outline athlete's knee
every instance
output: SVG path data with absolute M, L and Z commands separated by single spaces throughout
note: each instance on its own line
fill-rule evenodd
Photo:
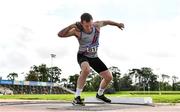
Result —
M 82 73 L 81 74 L 85 75 L 83 76 L 88 76 L 90 72 L 90 69 L 88 67 L 84 67 L 86 68 L 82 69 Z
M 111 82 L 109 81 L 113 80 L 113 76 L 112 75 L 109 71 L 110 70 L 106 70 L 106 71 L 100 73 L 100 74 L 106 81 Z
M 108 73 L 107 74 L 106 80 L 110 82 L 112 79 L 113 81 L 113 77 L 111 73 L 110 72 Z
M 86 67 L 82 69 L 82 71 L 81 75 L 85 77 L 87 77 L 90 73 L 90 68 Z
M 81 74 L 84 76 L 88 76 L 90 72 L 90 67 L 88 62 L 83 62 L 81 65 L 81 71 L 82 69 Z

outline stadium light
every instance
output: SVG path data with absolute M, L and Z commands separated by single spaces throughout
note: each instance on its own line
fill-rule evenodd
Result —
M 50 78 L 51 82 L 50 89 L 50 95 L 52 92 L 52 86 L 53 74 L 53 68 L 52 70 L 53 64 L 53 58 L 57 57 L 56 56 L 55 54 L 50 54 L 51 58 L 51 74 L 52 72 L 51 76 L 51 80 Z

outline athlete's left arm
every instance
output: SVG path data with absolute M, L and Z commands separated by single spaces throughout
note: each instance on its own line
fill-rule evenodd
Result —
M 105 21 L 98 21 L 94 22 L 94 25 L 98 27 L 99 28 L 103 27 L 104 26 L 109 25 L 116 26 L 122 30 L 124 29 L 124 24 L 122 23 L 118 23 L 113 21 L 107 20 Z

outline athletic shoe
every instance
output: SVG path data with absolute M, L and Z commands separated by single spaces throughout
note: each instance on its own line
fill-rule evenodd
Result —
M 103 101 L 107 103 L 111 103 L 111 100 L 104 96 L 104 94 L 102 95 L 98 95 L 98 92 L 96 95 L 96 98 Z
M 74 105 L 80 105 L 85 106 L 84 99 L 80 99 L 82 98 L 79 96 L 78 96 L 75 98 L 74 99 L 72 103 Z

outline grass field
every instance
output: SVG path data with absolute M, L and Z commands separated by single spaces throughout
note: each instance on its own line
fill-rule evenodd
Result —
M 123 92 L 118 92 L 115 94 L 107 94 L 107 96 L 125 97 L 152 97 L 153 101 L 156 103 L 180 103 L 180 91 L 175 92 L 173 91 L 164 92 L 162 91 L 160 95 L 159 92 L 147 92 L 131 91 L 125 91 Z M 71 101 L 74 97 L 74 95 L 72 94 L 60 94 L 56 95 L 52 94 L 48 95 L 36 94 L 32 94 L 34 95 L 2 95 L 1 94 L 0 99 L 15 99 L 32 100 L 54 100 Z M 82 97 L 93 96 L 97 95 L 96 94 L 96 92 L 84 92 L 83 94 L 82 92 Z

